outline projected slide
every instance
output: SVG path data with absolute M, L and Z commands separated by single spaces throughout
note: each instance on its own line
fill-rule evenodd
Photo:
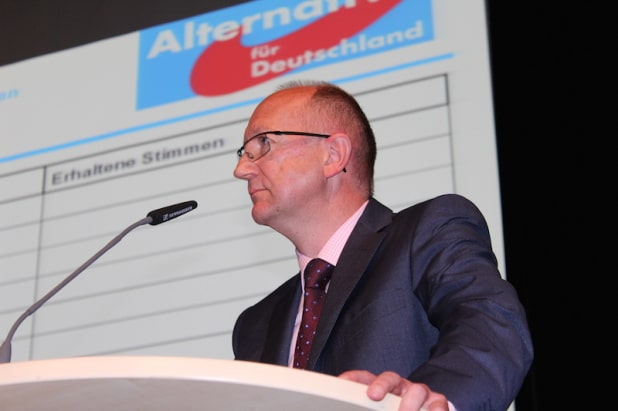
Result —
M 105 354 L 192 356 L 231 359 L 231 331 L 238 313 L 298 271 L 294 250 L 286 238 L 252 221 L 246 183 L 232 177 L 248 116 L 257 103 L 280 84 L 291 79 L 317 79 L 335 82 L 356 96 L 372 122 L 378 143 L 375 195 L 395 211 L 441 193 L 458 192 L 473 200 L 487 217 L 498 258 L 502 269 L 502 230 L 484 2 L 412 0 L 302 1 L 265 0 L 250 2 L 47 55 L 0 67 L 0 298 L 0 341 L 22 312 L 102 248 L 108 241 L 152 210 L 184 201 L 197 200 L 197 210 L 163 225 L 138 227 L 24 322 L 13 340 L 13 361 Z

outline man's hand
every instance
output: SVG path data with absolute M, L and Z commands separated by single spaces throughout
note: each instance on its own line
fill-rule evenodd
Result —
M 450 411 L 449 404 L 445 396 L 439 393 L 432 391 L 427 385 L 420 383 L 414 383 L 400 376 L 394 372 L 386 371 L 377 376 L 367 371 L 357 370 L 352 370 L 340 374 L 339 377 L 345 379 L 361 383 L 368 385 L 367 392 L 368 397 L 375 401 L 380 401 L 389 393 L 397 395 L 402 398 L 400 404 L 399 411 Z

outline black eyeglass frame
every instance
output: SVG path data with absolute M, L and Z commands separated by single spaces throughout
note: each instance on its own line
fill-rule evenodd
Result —
M 245 152 L 246 154 L 245 147 L 248 143 L 256 138 L 269 134 L 280 135 L 290 135 L 307 136 L 312 137 L 327 138 L 331 136 L 328 134 L 324 134 L 308 132 L 288 131 L 265 131 L 267 132 L 262 132 L 255 135 L 246 140 L 242 146 L 237 150 L 237 154 L 239 161 L 241 158 Z M 270 151 L 270 145 L 268 150 L 262 154 L 257 157 L 253 157 L 253 155 L 247 152 L 247 157 L 251 162 L 256 161 L 265 155 Z

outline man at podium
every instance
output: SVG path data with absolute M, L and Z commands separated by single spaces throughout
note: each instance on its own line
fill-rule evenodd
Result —
M 377 401 L 390 392 L 402 396 L 401 410 L 506 410 L 515 398 L 532 362 L 533 350 L 524 310 L 512 285 L 500 276 L 484 217 L 472 202 L 458 194 L 445 194 L 411 206 L 395 213 L 372 196 L 376 143 L 370 123 L 354 98 L 336 85 L 320 82 L 297 82 L 284 85 L 257 105 L 248 123 L 234 176 L 246 180 L 253 205 L 252 217 L 258 224 L 270 226 L 294 244 L 301 271 L 238 317 L 232 336 L 235 359 L 293 366 L 369 384 L 368 395 Z M 317 271 L 329 271 L 329 277 L 315 281 L 327 284 L 314 318 L 318 320 L 316 332 L 306 336 L 303 312 L 316 307 L 304 307 L 304 299 L 310 299 L 310 290 L 300 274 L 315 257 L 326 263 Z M 297 360 L 304 355 L 305 366 Z

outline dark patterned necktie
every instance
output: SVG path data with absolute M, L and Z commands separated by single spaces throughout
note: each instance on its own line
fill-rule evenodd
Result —
M 304 273 L 305 283 L 304 303 L 301 322 L 296 343 L 293 368 L 305 369 L 322 308 L 325 295 L 326 286 L 330 279 L 334 266 L 323 260 L 317 258 L 310 261 L 307 266 Z

